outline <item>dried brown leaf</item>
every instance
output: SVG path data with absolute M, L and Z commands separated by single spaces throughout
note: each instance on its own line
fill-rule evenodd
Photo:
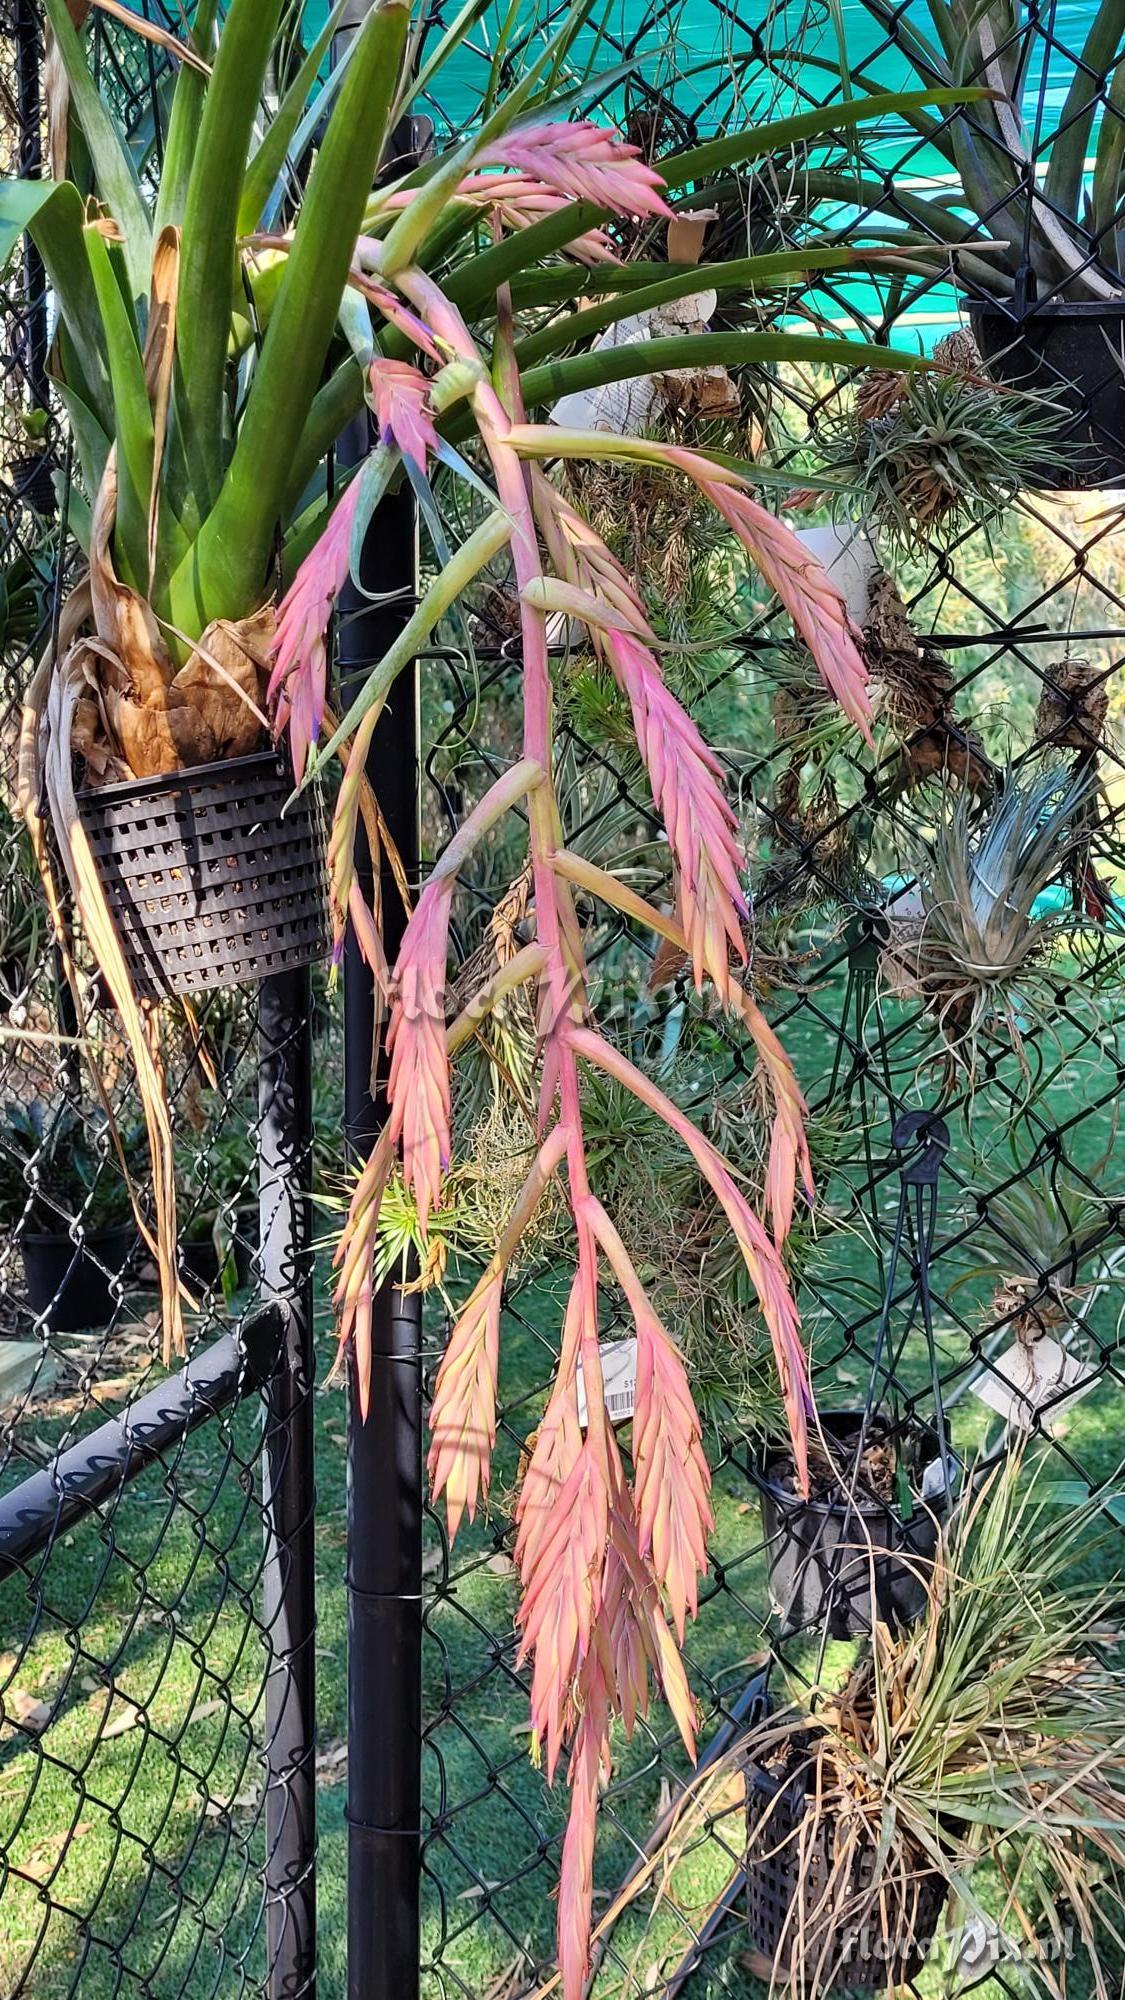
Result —
M 106 697 L 107 712 L 131 773 L 137 777 L 154 776 L 213 761 L 217 750 L 216 739 L 200 709 L 180 690 L 162 687 L 140 704 L 110 690 Z
M 123 1701 L 120 1710 L 108 1720 L 100 1732 L 101 1741 L 107 1741 L 122 1736 L 141 1724 L 143 1719 L 140 1710 L 131 1703 Z
M 3 1708 L 6 1719 L 17 1721 L 25 1732 L 38 1735 L 46 1729 L 52 1717 L 53 1704 L 18 1686 L 6 1690 L 3 1699 Z
M 172 677 L 171 664 L 152 610 L 138 593 L 118 580 L 112 564 L 110 545 L 116 513 L 117 489 L 116 445 L 110 451 L 94 505 L 90 557 L 90 589 L 96 630 L 100 641 L 109 646 L 125 670 L 138 701 L 145 702 L 152 694 L 166 689 Z
M 261 746 L 267 727 L 264 708 L 268 649 L 273 630 L 273 610 L 268 606 L 242 622 L 216 621 L 206 629 L 192 658 L 175 677 L 172 692 L 184 696 L 205 725 L 215 746 L 212 755 L 227 758 L 250 754 Z

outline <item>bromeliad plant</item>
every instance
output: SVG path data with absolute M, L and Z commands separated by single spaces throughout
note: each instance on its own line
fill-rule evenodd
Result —
M 324 87 L 315 80 L 345 4 L 339 1 L 270 118 L 260 111 L 281 0 L 232 0 L 217 34 L 215 0 L 198 0 L 190 33 L 159 39 L 181 64 L 156 182 L 142 180 L 101 96 L 65 0 L 46 0 L 57 62 L 83 143 L 73 177 L 0 185 L 0 262 L 28 230 L 43 256 L 58 309 L 57 378 L 79 469 L 67 516 L 86 544 L 90 569 L 66 603 L 26 698 L 20 796 L 61 940 L 66 932 L 40 819 L 46 792 L 77 909 L 132 1044 L 153 1158 L 153 1222 L 137 1217 L 160 1265 L 166 1347 L 183 1346 L 176 1274 L 173 1143 L 155 1008 L 135 997 L 75 798 L 75 766 L 87 785 L 234 758 L 263 739 L 265 664 L 274 646 L 274 601 L 327 521 L 326 459 L 343 426 L 370 402 L 385 436 L 376 460 L 346 491 L 276 643 L 280 722 L 287 722 L 298 769 L 318 724 L 318 676 L 288 674 L 323 630 L 334 578 L 402 464 L 417 474 L 430 433 L 477 412 L 477 352 L 455 358 L 442 328 L 426 328 L 417 286 L 440 278 L 451 311 L 480 327 L 486 352 L 500 285 L 529 317 L 512 362 L 527 407 L 573 388 L 692 363 L 875 358 L 865 346 L 739 331 L 591 351 L 593 339 L 617 318 L 698 288 L 695 269 L 640 261 L 618 268 L 608 227 L 616 216 L 664 214 L 660 185 L 692 196 L 720 171 L 914 103 L 890 94 L 724 136 L 664 161 L 662 179 L 602 127 L 551 123 L 551 107 L 595 86 L 574 66 L 574 47 L 595 0 L 577 0 L 556 38 L 526 61 L 519 84 L 505 95 L 496 74 L 480 128 L 454 149 L 371 192 L 393 126 L 421 83 L 430 89 L 483 10 L 472 0 L 413 77 L 408 72 L 409 0 L 378 0 Z M 416 644 L 507 539 L 513 518 L 511 493 L 449 562 L 409 636 Z M 853 252 L 838 246 L 725 262 L 707 273 L 716 290 L 737 292 L 850 262 Z M 280 197 L 318 130 L 324 134 L 296 210 L 283 211 Z M 743 506 L 738 482 L 701 460 L 710 491 Z M 419 350 L 438 373 L 422 399 L 407 362 Z M 354 785 L 348 799 L 378 837 L 374 802 Z M 373 370 L 368 301 L 379 310 L 379 365 Z M 647 699 L 637 659 L 629 667 L 639 703 Z
M 699 189 L 713 172 L 903 105 L 891 96 L 726 136 L 651 167 L 607 129 L 550 119 L 589 0 L 462 145 L 371 193 L 389 130 L 413 87 L 403 71 L 409 8 L 379 0 L 334 76 L 322 143 L 296 214 L 278 227 L 273 193 L 304 116 L 319 123 L 325 93 L 304 112 L 324 37 L 258 140 L 258 104 L 279 9 L 276 0 L 233 0 L 214 48 L 211 5 L 202 0 L 183 59 L 155 202 L 141 189 L 98 95 L 63 0 L 47 3 L 96 183 L 7 183 L 0 207 L 10 247 L 26 226 L 41 248 L 59 304 L 64 396 L 89 504 L 89 574 L 62 609 L 57 646 L 40 663 L 24 717 L 22 799 L 64 940 L 39 811 L 43 772 L 75 900 L 134 1047 L 150 1135 L 166 1341 L 179 1337 L 173 1157 L 155 1008 L 135 999 L 76 808 L 73 760 L 84 761 L 86 781 L 237 755 L 269 704 L 303 783 L 336 751 L 347 756 L 330 853 L 336 945 L 349 920 L 390 1001 L 390 1121 L 356 1188 L 340 1253 L 339 1307 L 366 1408 L 380 1204 L 397 1148 L 423 1236 L 440 1209 L 450 1146 L 450 1061 L 487 1008 L 525 983 L 535 993 L 540 1137 L 534 1163 L 477 1288 L 453 1331 L 435 1395 L 431 1471 L 454 1531 L 488 1490 L 503 1274 L 547 1182 L 562 1180 L 577 1260 L 555 1385 L 521 1494 L 517 1549 L 535 1734 L 552 1773 L 568 1743 L 574 1805 L 564 1853 L 559 1946 L 567 1995 L 578 1994 L 586 1966 L 595 1806 L 615 1715 L 631 1728 L 655 1674 L 691 1747 L 692 1706 L 672 1632 L 694 1608 L 709 1521 L 708 1474 L 684 1369 L 587 1174 L 580 1077 L 591 1066 L 635 1093 L 677 1134 L 731 1224 L 772 1335 L 798 1466 L 803 1468 L 809 1387 L 781 1253 L 800 1182 L 810 1191 L 800 1094 L 781 1046 L 730 968 L 744 953 L 741 859 L 717 761 L 667 687 L 639 592 L 543 469 L 561 455 L 645 465 L 694 483 L 763 571 L 852 722 L 869 732 L 864 674 L 841 597 L 794 536 L 754 499 L 746 474 L 685 448 L 562 432 L 529 422 L 528 409 L 571 388 L 697 362 L 799 359 L 871 363 L 875 349 L 744 332 L 589 350 L 613 319 L 698 288 L 698 271 L 634 262 L 623 278 L 606 225 L 616 216 L 665 217 L 669 192 Z M 519 590 L 524 678 L 524 753 L 471 814 L 421 893 L 392 976 L 351 860 L 359 819 L 377 843 L 379 819 L 362 777 L 367 745 L 395 678 L 465 588 L 507 548 Z M 765 1192 L 772 1238 L 713 1145 L 591 1025 L 575 884 L 668 938 L 746 1024 L 771 1085 L 775 1113 Z M 562 850 L 553 780 L 547 617 L 579 618 L 626 698 L 678 874 L 678 916 L 661 916 L 611 877 Z M 316 757 L 326 713 L 328 618 L 382 496 L 404 475 L 415 483 L 442 567 L 396 644 Z M 490 829 L 518 805 L 529 817 L 535 933 L 448 1027 L 445 1016 L 446 943 L 457 871 Z M 625 1293 L 638 1330 L 633 1489 L 604 1410 L 597 1345 L 602 1271 Z M 435 462 L 486 495 L 481 523 L 451 555 L 436 522 L 428 476 Z M 341 428 L 367 401 L 378 425 L 377 447 L 330 509 L 322 464 Z M 713 267 L 708 279 L 725 291 L 849 261 L 834 247 Z M 470 6 L 425 67 L 427 84 L 477 16 Z M 480 450 L 472 470 L 450 441 L 472 432 Z M 575 1384 L 581 1358 L 590 1420 L 580 1428 Z M 597 302 L 564 316 L 556 308 L 585 295 Z
M 1122 20 L 1113 0 L 1090 9 L 1084 42 L 1072 52 L 1046 32 L 1034 8 L 1018 0 L 987 0 L 967 7 L 962 0 L 931 0 L 907 22 L 889 0 L 863 0 L 868 9 L 928 85 L 991 85 L 991 95 L 967 114 L 944 120 L 913 112 L 909 121 L 955 173 L 961 189 L 956 203 L 843 172 L 814 174 L 808 192 L 891 213 L 904 228 L 902 244 L 940 240 L 955 250 L 954 269 L 968 282 L 995 298 L 1011 300 L 1030 272 L 1043 295 L 1063 300 L 1120 302 L 1125 292 L 1125 238 L 1121 208 L 1125 191 L 1125 67 L 1122 63 Z M 1038 103 L 1041 66 L 1050 62 L 1053 83 L 1068 59 L 1072 67 L 1053 130 L 1032 138 L 1024 121 L 1024 106 Z
M 839 1689 L 821 1689 L 757 1726 L 693 1788 L 674 1816 L 664 1850 L 654 1854 L 614 1910 L 654 1880 L 676 1894 L 675 1860 L 729 1802 L 731 1770 L 753 1767 L 803 1794 L 803 1811 L 790 1815 L 780 1788 L 753 1809 L 749 1865 L 770 1855 L 767 1898 L 788 1877 L 789 1897 L 775 1965 L 801 2000 L 819 2000 L 854 1967 L 855 1938 L 866 1937 L 863 1958 L 882 1967 L 888 1990 L 902 1981 L 901 1961 L 930 1946 L 939 1911 L 930 1886 L 957 1899 L 959 1923 L 996 1940 L 1004 1957 L 1020 1961 L 1035 1990 L 1059 2000 L 1066 1990 L 1067 1932 L 1077 1935 L 1098 2000 L 1116 1991 L 1110 1944 L 1120 1947 L 1125 1885 L 1125 1689 L 1120 1660 L 1119 1581 L 1097 1581 L 1099 1546 L 1105 1540 L 1108 1506 L 1095 1499 L 1060 1517 L 1051 1487 L 1017 1453 L 969 1492 L 941 1537 L 922 1622 L 894 1636 L 877 1626 L 872 1650 Z

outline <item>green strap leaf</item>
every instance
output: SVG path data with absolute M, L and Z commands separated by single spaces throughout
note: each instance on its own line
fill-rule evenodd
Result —
M 137 343 L 136 331 L 120 289 L 104 237 L 94 228 L 85 231 L 87 253 L 101 314 L 112 385 L 118 458 L 118 493 L 117 530 L 135 575 L 143 576 L 147 571 L 147 519 L 153 472 L 154 433 L 141 353 Z
M 201 510 L 211 503 L 220 483 L 224 377 L 231 324 L 238 206 L 252 130 L 280 10 L 280 0 L 233 0 L 222 29 L 212 74 L 205 95 L 185 202 L 178 307 L 177 348 L 183 395 L 176 403 L 185 425 L 189 468 Z
M 74 440 L 83 479 L 88 493 L 92 495 L 97 492 L 109 453 L 111 440 L 87 404 L 75 389 L 61 382 L 57 388 L 66 408 L 68 421 Z
M 521 389 L 527 407 L 541 406 L 569 393 L 640 376 L 714 364 L 731 366 L 749 362 L 805 362 L 852 368 L 912 371 L 930 367 L 925 358 L 871 343 L 796 334 L 725 331 L 695 335 L 672 336 L 600 349 L 533 367 L 521 375 Z
M 124 238 L 125 261 L 134 303 L 142 310 L 147 301 L 152 260 L 152 223 L 130 155 L 102 99 L 87 62 L 84 46 L 72 21 L 65 0 L 46 0 L 48 18 L 70 87 L 73 108 L 87 144 L 96 177 L 98 193 L 121 230 Z
M 239 616 L 251 608 L 264 586 L 267 562 L 291 476 L 295 450 L 328 353 L 364 208 L 382 150 L 410 18 L 409 0 L 382 0 L 364 22 L 303 201 L 293 243 L 242 418 L 236 448 L 218 500 L 199 537 L 195 552 L 176 578 L 176 622 L 191 631 L 200 617 Z
M 658 162 L 669 189 L 675 191 L 707 180 L 711 175 L 788 148 L 807 139 L 825 139 L 858 124 L 887 117 L 904 117 L 927 108 L 960 106 L 990 98 L 991 92 L 985 87 L 941 88 L 925 91 L 880 93 L 873 96 L 856 98 L 725 135 L 680 154 L 665 157 Z
M 154 232 L 155 237 L 167 226 L 178 226 L 182 223 L 208 79 L 187 63 L 181 65 L 176 81 L 161 168 Z M 210 61 L 217 0 L 199 0 L 191 30 L 191 40 L 199 55 Z
M 516 355 L 522 370 L 562 348 L 590 339 L 621 319 L 650 312 L 667 303 L 705 289 L 719 292 L 781 286 L 816 270 L 854 269 L 888 262 L 890 253 L 842 246 L 780 252 L 692 267 L 666 267 L 666 276 L 553 322 L 517 344 Z
M 82 373 L 87 397 L 100 425 L 111 432 L 113 424 L 113 401 L 105 355 L 102 322 L 85 247 L 83 203 L 71 182 L 0 180 L 0 270 L 5 269 L 26 231 L 39 250 Z
M 1092 195 L 1093 207 L 1092 234 L 1100 241 L 1102 258 L 1120 267 L 1122 186 L 1125 169 L 1125 60 L 1116 66 L 1108 94 L 1106 111 L 1098 137 Z M 1112 228 L 1113 239 L 1102 240 Z
M 1091 23 L 1080 57 L 1074 61 L 1074 72 L 1051 145 L 1044 187 L 1045 199 L 1069 218 L 1079 219 L 1086 155 L 1096 113 L 1101 105 L 1107 76 L 1121 53 L 1121 43 L 1125 28 L 1125 0 L 1102 0 Z M 1118 116 L 1111 109 L 1103 120 L 1103 130 L 1119 126 Z

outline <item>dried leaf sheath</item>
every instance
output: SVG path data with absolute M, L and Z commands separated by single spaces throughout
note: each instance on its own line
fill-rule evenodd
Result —
M 42 773 L 60 850 L 68 876 L 76 910 L 118 1008 L 135 1065 L 152 1166 L 155 1235 L 138 1208 L 136 1220 L 155 1254 L 160 1282 L 164 1362 L 185 1349 L 177 1265 L 177 1236 L 173 1141 L 152 1005 L 136 999 L 77 807 L 73 788 L 71 739 L 75 710 L 85 688 L 82 641 L 78 640 L 54 673 L 46 710 Z M 49 876 L 50 863 L 41 842 L 37 857 Z M 57 909 L 58 904 L 52 888 L 48 894 Z

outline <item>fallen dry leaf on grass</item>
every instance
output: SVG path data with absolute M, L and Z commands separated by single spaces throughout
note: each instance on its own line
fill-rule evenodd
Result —
M 37 1736 L 43 1733 L 52 1718 L 53 1704 L 18 1686 L 7 1689 L 3 1697 L 3 1713 L 6 1724 L 17 1723 L 23 1731 Z
M 79 1821 L 75 1826 L 46 1837 L 33 1848 L 18 1872 L 34 1881 L 43 1882 L 55 1873 L 60 1863 L 65 1857 L 72 1841 L 92 1831 L 93 1822 Z
M 114 1698 L 122 1703 L 119 1712 L 106 1722 L 100 1732 L 100 1739 L 104 1742 L 123 1735 L 141 1724 L 143 1720 L 142 1712 L 132 1704 L 116 1697 Z
M 258 1809 L 261 1799 L 260 1787 L 254 1786 L 241 1791 L 228 1803 L 209 1798 L 204 1805 L 204 1817 L 209 1820 L 222 1820 L 234 1813 L 253 1812 Z

